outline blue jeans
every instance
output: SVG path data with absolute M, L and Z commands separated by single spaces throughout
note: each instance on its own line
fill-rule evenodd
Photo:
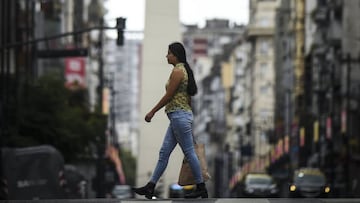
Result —
M 189 162 L 192 171 L 194 175 L 195 181 L 197 183 L 202 183 L 203 181 L 200 164 L 199 160 L 195 152 L 192 130 L 193 114 L 190 112 L 178 110 L 167 114 L 170 121 L 169 127 L 168 128 L 159 153 L 159 158 L 155 169 L 150 180 L 152 183 L 157 183 L 167 166 L 170 155 L 174 149 L 177 144 L 179 144 L 186 158 Z

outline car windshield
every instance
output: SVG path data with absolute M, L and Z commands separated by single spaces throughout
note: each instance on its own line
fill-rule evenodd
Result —
M 265 177 L 251 177 L 253 178 L 248 178 L 246 181 L 247 184 L 257 184 L 268 185 L 272 183 L 272 182 L 271 178 Z
M 131 189 L 128 187 L 119 187 L 115 186 L 113 190 L 113 193 L 117 195 L 122 195 L 131 193 Z
M 295 178 L 295 183 L 298 184 L 325 184 L 325 177 L 323 175 L 317 174 L 309 174 L 299 173 Z

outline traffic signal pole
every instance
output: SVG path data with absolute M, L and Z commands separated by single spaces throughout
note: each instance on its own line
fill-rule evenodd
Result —
M 105 196 L 105 180 L 104 182 L 105 176 L 105 163 L 104 154 L 106 146 L 106 144 L 102 142 L 98 142 L 100 143 L 97 143 L 97 155 L 98 153 L 96 168 L 96 181 L 97 179 L 96 188 L 96 197 L 99 198 L 104 198 Z M 100 29 L 98 43 L 98 52 L 97 54 L 99 58 L 98 57 L 99 67 L 99 85 L 97 89 L 98 93 L 98 112 L 101 116 L 102 112 L 103 100 L 103 85 L 104 87 L 103 70 L 103 29 Z M 100 26 L 102 27 L 104 23 L 104 21 L 102 17 L 100 20 Z M 104 135 L 99 135 L 102 136 Z
M 5 44 L 4 46 L 0 47 L 0 50 L 3 50 L 26 45 L 31 44 L 35 44 L 40 42 L 47 41 L 64 37 L 78 34 L 87 33 L 93 30 L 100 30 L 100 31 L 104 30 L 119 29 L 116 27 L 100 26 L 96 26 L 94 27 L 88 28 L 71 32 L 68 32 L 55 35 L 41 38 L 38 38 L 33 40 L 16 42 L 14 43 Z

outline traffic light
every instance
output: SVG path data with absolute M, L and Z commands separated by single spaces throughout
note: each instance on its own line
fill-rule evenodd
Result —
M 121 17 L 120 17 L 116 19 L 116 27 L 118 35 L 117 40 L 117 45 L 120 46 L 124 45 L 124 30 L 126 23 L 126 19 Z

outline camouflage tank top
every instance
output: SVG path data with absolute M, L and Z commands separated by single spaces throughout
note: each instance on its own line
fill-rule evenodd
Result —
M 188 78 L 188 76 L 185 67 L 183 63 L 179 63 L 173 68 L 176 69 L 180 69 L 183 71 L 184 75 L 184 77 L 178 87 L 173 97 L 170 101 L 170 102 L 166 104 L 165 111 L 167 113 L 173 112 L 178 110 L 191 111 L 192 111 L 190 106 L 189 103 L 189 97 L 190 97 L 187 92 Z M 166 85 L 166 89 L 169 83 L 169 79 Z

